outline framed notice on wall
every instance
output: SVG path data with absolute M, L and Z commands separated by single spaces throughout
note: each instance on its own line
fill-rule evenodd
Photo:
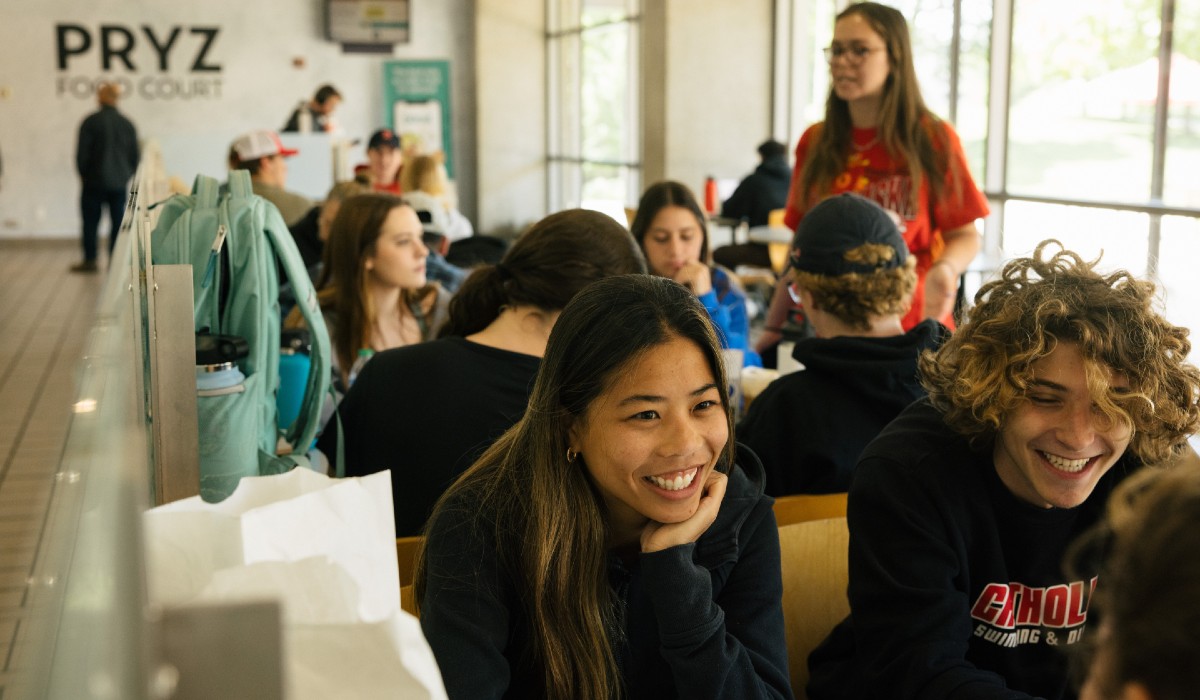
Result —
M 327 24 L 329 39 L 344 44 L 385 44 L 408 43 L 410 35 L 410 0 L 327 0 Z
M 451 120 L 449 70 L 449 62 L 444 60 L 423 60 L 419 61 L 389 61 L 384 63 L 384 88 L 385 104 L 388 111 L 385 120 L 401 139 L 403 148 L 413 148 L 422 153 L 444 152 L 447 175 L 454 178 L 453 141 L 450 128 Z

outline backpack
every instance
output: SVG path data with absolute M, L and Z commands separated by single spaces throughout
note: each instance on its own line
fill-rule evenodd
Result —
M 307 463 L 306 455 L 318 429 L 321 409 L 330 379 L 330 341 L 316 294 L 296 246 L 277 208 L 253 192 L 248 171 L 230 171 L 228 191 L 222 191 L 216 179 L 199 174 L 190 195 L 175 195 L 161 204 L 161 212 L 151 236 L 151 257 L 154 264 L 192 264 L 194 315 L 196 333 L 240 337 L 248 346 L 248 354 L 236 362 L 245 379 L 242 387 L 198 394 L 200 496 L 211 503 L 222 500 L 235 489 L 241 477 L 281 473 Z M 311 361 L 298 418 L 287 428 L 278 428 L 276 396 L 280 379 L 281 320 L 279 302 L 279 272 L 280 267 L 294 287 L 296 301 L 311 332 Z

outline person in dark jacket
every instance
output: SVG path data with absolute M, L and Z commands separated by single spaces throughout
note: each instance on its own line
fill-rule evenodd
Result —
M 774 496 L 848 491 L 853 468 L 866 445 L 904 408 L 925 394 L 917 377 L 917 359 L 923 351 L 937 348 L 947 331 L 934 320 L 926 320 L 905 334 L 899 321 L 906 310 L 916 283 L 914 261 L 894 221 L 879 205 L 858 195 L 845 194 L 828 198 L 814 207 L 797 228 L 791 259 L 792 283 L 816 336 L 798 341 L 792 354 L 804 369 L 777 379 L 760 394 L 737 429 L 738 439 L 762 458 L 767 475 L 767 493 Z
M 769 139 L 758 146 L 757 151 L 761 161 L 753 173 L 743 179 L 732 194 L 722 205 L 721 214 L 723 218 L 745 221 L 751 227 L 768 226 L 770 212 L 785 209 L 792 173 L 787 158 L 787 146 L 773 139 Z M 770 268 L 771 263 L 766 244 L 747 241 L 747 243 L 721 247 L 714 251 L 714 261 L 733 270 L 739 265 L 748 265 Z
M 929 396 L 906 409 L 868 446 L 856 467 L 848 501 L 850 614 L 809 657 L 810 699 L 985 700 L 1074 700 L 1065 655 L 1098 631 L 1088 627 L 1091 594 L 1108 584 L 1097 560 L 1087 561 L 1064 574 L 1063 558 L 1072 541 L 1100 521 L 1112 490 L 1132 473 L 1186 457 L 1188 437 L 1200 428 L 1200 371 L 1188 363 L 1188 330 L 1168 323 L 1155 309 L 1154 286 L 1123 271 L 1103 274 L 1055 241 L 1045 241 L 1029 257 L 1009 261 L 996 280 L 983 285 L 967 321 L 935 354 L 924 354 L 918 367 Z
M 346 474 L 357 477 L 391 468 L 396 536 L 412 536 L 421 533 L 439 496 L 497 439 L 523 416 L 550 332 L 568 301 L 589 284 L 605 277 L 645 271 L 645 262 L 628 232 L 609 216 L 595 211 L 575 209 L 554 213 L 533 225 L 516 240 L 499 264 L 478 267 L 449 303 L 449 317 L 434 340 L 378 353 L 368 361 L 338 408 L 340 423 L 330 421 L 317 446 L 333 462 L 341 446 Z
M 768 226 L 770 211 L 785 208 L 792 172 L 787 160 L 787 146 L 770 138 L 758 146 L 757 151 L 761 161 L 753 173 L 743 179 L 730 197 L 723 203 L 721 217 L 735 219 L 743 219 L 751 226 Z
M 791 698 L 781 600 L 780 552 L 771 499 L 762 493 L 760 468 L 749 452 L 735 453 L 722 354 L 707 313 L 695 296 L 676 282 L 646 274 L 605 278 L 582 291 L 568 304 L 552 332 L 525 416 L 481 457 L 440 501 L 431 520 L 415 583 L 422 625 L 452 699 L 533 698 L 600 700 L 610 698 Z
M 129 182 L 136 170 L 139 160 L 138 134 L 132 122 L 118 111 L 119 87 L 112 83 L 102 83 L 97 92 L 99 110 L 85 118 L 79 130 L 76 154 L 76 167 L 82 183 L 81 200 L 83 261 L 71 267 L 72 272 L 97 272 L 97 246 L 98 230 L 103 208 L 107 206 L 111 228 L 109 239 L 110 256 L 122 222 Z

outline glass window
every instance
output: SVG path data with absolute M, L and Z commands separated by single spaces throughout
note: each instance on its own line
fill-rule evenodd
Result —
M 626 203 L 635 201 L 640 188 L 640 160 L 637 55 L 637 0 L 552 0 L 548 5 L 549 22 L 548 49 L 551 76 L 550 155 L 550 201 L 553 209 L 581 206 L 604 211 L 623 222 Z
M 1175 9 L 1173 52 L 1170 70 L 1170 96 L 1163 198 L 1168 205 L 1194 208 L 1200 208 L 1200 140 L 1200 2 L 1176 2 Z
M 1009 119 L 1008 191 L 1096 201 L 1143 202 L 1149 197 L 1151 176 L 1158 17 L 1158 2 L 1144 0 L 1137 2 L 1046 3 L 1024 2 L 1015 4 Z
M 1086 260 L 1092 260 L 1102 255 L 1101 267 L 1106 270 L 1124 269 L 1136 275 L 1145 275 L 1147 267 L 1149 215 L 1137 212 L 1115 211 L 1108 209 L 1011 201 L 1004 206 L 1005 228 L 1003 238 L 1003 251 L 1005 259 L 1029 255 L 1043 239 L 1056 239 Z
M 1174 323 L 1195 330 L 1200 330 L 1200 284 L 1196 283 L 1196 261 L 1200 259 L 1200 219 L 1177 216 L 1162 216 L 1160 252 L 1158 263 L 1159 292 L 1165 301 L 1167 318 Z M 1194 344 L 1192 360 L 1196 361 L 1196 348 Z M 1196 338 L 1193 334 L 1192 342 L 1196 344 Z

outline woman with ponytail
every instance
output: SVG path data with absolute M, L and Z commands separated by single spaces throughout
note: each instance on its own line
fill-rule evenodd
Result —
M 359 476 L 391 468 L 397 537 L 419 534 L 437 498 L 490 444 L 522 416 L 550 331 L 563 307 L 584 286 L 604 277 L 645 271 L 644 262 L 635 242 L 623 227 L 606 215 L 584 210 L 570 210 L 548 216 L 519 237 L 498 264 L 476 268 L 450 302 L 449 318 L 434 341 L 377 354 L 365 367 L 339 407 L 346 475 Z M 339 435 L 332 421 L 317 446 L 334 461 Z
M 611 698 L 791 698 L 783 617 L 778 531 L 769 498 L 763 495 L 763 469 L 751 452 L 735 449 L 721 349 L 706 310 L 692 292 L 671 280 L 649 275 L 625 275 L 596 282 L 570 301 L 552 332 L 524 417 L 489 449 L 437 503 L 417 565 L 415 591 L 424 632 L 437 659 L 450 699 L 544 698 L 562 700 L 607 700 Z

